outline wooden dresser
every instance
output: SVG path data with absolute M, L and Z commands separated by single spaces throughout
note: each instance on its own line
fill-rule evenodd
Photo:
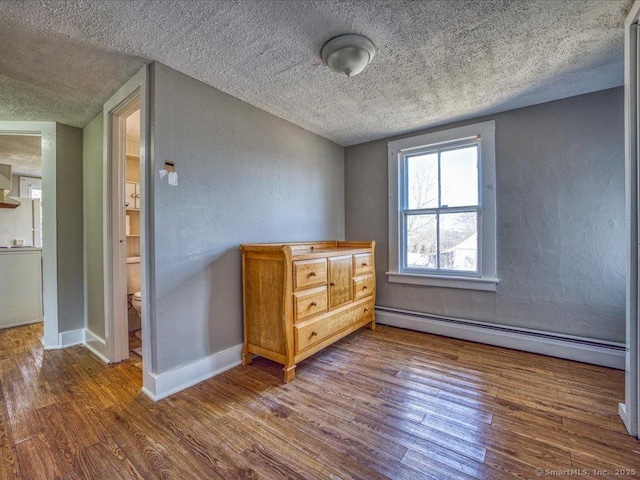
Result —
M 315 242 L 277 244 L 246 244 L 241 246 L 243 277 L 244 337 L 243 365 L 250 364 L 254 354 L 267 358 L 284 365 L 284 382 L 293 381 L 297 363 L 368 323 L 375 330 L 375 275 L 374 254 L 375 242 L 357 242 L 325 241 Z

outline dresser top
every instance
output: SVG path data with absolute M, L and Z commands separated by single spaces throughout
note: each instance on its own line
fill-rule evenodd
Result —
M 343 254 L 371 253 L 375 243 L 374 241 L 321 241 L 317 242 L 303 242 L 281 243 L 255 244 L 244 244 L 240 246 L 240 250 L 245 253 L 252 252 L 258 252 L 281 251 L 288 250 L 291 256 L 297 259 L 302 257 L 309 258 L 328 256 L 335 256 Z
M 371 253 L 371 247 L 349 247 L 343 246 L 341 247 L 330 248 L 298 249 L 292 250 L 291 254 L 294 259 L 299 259 L 300 257 L 309 258 L 332 256 L 338 256 L 342 254 L 346 254 Z

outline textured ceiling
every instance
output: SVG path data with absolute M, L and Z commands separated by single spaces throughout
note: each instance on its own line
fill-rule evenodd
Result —
M 454 120 L 520 107 L 621 85 L 623 81 L 623 22 L 633 0 L 520 0 L 364 1 L 315 0 L 283 1 L 253 0 L 184 1 L 0 1 L 0 120 L 52 120 L 83 127 L 100 109 L 105 100 L 145 62 L 156 60 L 345 146 Z M 326 40 L 343 33 L 366 34 L 377 45 L 377 57 L 361 75 L 348 79 L 327 71 L 318 54 Z
M 12 165 L 12 173 L 16 175 L 41 176 L 41 140 L 40 136 L 15 135 L 0 135 L 0 164 L 7 164 Z

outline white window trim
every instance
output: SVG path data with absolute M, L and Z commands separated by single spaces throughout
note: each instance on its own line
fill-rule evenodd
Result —
M 389 269 L 387 276 L 388 282 L 487 291 L 495 291 L 498 283 L 496 263 L 496 228 L 495 121 L 488 121 L 392 141 L 388 143 L 389 219 Z M 401 267 L 402 247 L 400 236 L 402 221 L 401 209 L 399 203 L 403 186 L 403 159 L 405 154 L 413 150 L 457 141 L 478 136 L 481 140 L 479 146 L 481 182 L 481 206 L 480 218 L 482 233 L 480 240 L 479 264 L 480 274 L 472 276 L 441 274 L 430 271 L 426 273 L 416 273 L 415 268 L 404 272 Z

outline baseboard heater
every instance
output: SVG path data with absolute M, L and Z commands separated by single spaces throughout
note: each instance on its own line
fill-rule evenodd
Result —
M 381 324 L 482 343 L 572 360 L 624 370 L 625 366 L 625 344 L 612 342 L 530 329 L 493 324 L 485 322 L 441 316 L 380 306 L 376 306 L 376 322 Z

